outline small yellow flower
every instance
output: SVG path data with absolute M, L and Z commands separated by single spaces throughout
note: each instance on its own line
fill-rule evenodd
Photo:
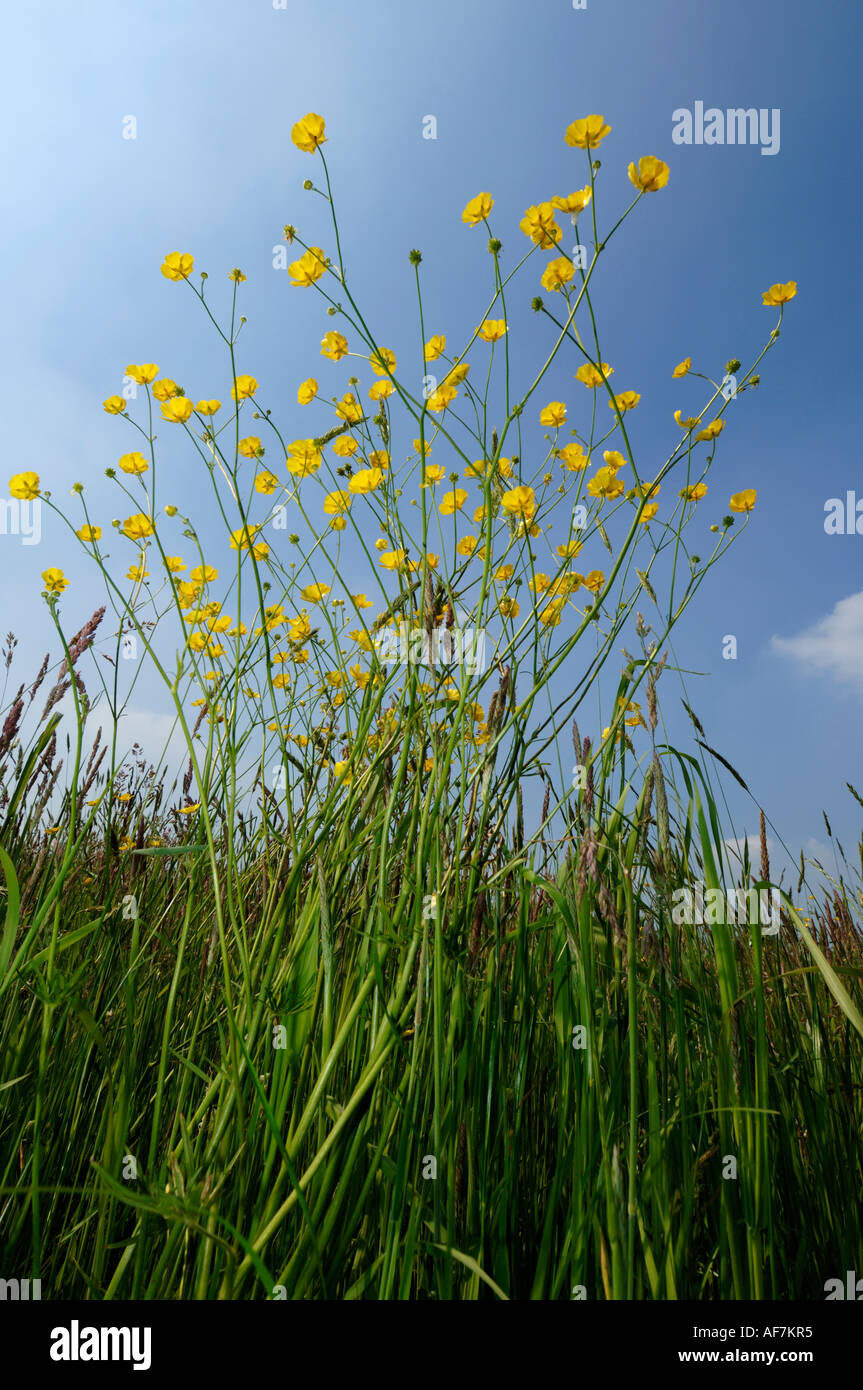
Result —
M 158 374 L 158 366 L 152 362 L 140 365 L 132 364 L 127 366 L 125 370 L 125 375 L 136 382 L 137 384 L 146 385 L 154 381 Z
M 785 284 L 779 283 L 775 284 L 768 290 L 763 293 L 763 304 L 767 306 L 779 306 L 788 302 L 797 295 L 797 282 L 790 281 Z
M 76 531 L 78 538 L 86 543 L 93 543 L 101 537 L 102 531 L 100 526 L 85 525 Z
M 38 475 L 34 472 L 25 472 L 13 476 L 9 481 L 9 488 L 11 496 L 20 500 L 32 500 L 40 496 L 40 484 Z
M 131 566 L 127 573 L 126 578 L 134 583 L 138 583 L 142 582 L 144 578 L 149 577 L 149 572 L 144 568 L 143 564 L 135 566 Z
M 485 319 L 478 329 L 478 335 L 483 341 L 490 342 L 495 342 L 501 340 L 507 332 L 507 325 L 505 320 L 491 320 Z
M 550 403 L 540 411 L 539 421 L 542 426 L 555 428 L 561 426 L 565 423 L 567 416 L 567 409 L 565 403 L 555 401 Z
M 255 436 L 247 436 L 240 440 L 238 446 L 238 450 L 241 455 L 247 458 L 254 458 L 259 456 L 263 453 L 262 444 L 260 438 Z
M 555 220 L 555 209 L 549 201 L 541 204 L 528 207 L 519 225 L 521 230 L 538 246 L 545 249 L 555 246 L 562 239 L 562 232 Z
M 229 274 L 228 278 L 237 283 L 245 282 L 247 277 L 240 269 L 234 268 Z
M 345 490 L 337 490 L 327 494 L 324 499 L 323 508 L 325 515 L 337 516 L 349 510 L 353 500 L 351 493 Z
M 531 520 L 535 514 L 536 508 L 536 499 L 533 489 L 526 485 L 521 485 L 504 493 L 501 499 L 501 505 L 508 514 L 526 521 Z
M 375 401 L 385 399 L 394 393 L 395 387 L 392 381 L 388 379 L 375 381 L 370 388 L 368 393 L 369 399 Z
M 211 416 L 217 413 L 221 406 L 221 402 L 215 399 L 202 399 L 196 403 L 195 409 L 198 414 L 205 416 Z
M 255 489 L 259 494 L 269 495 L 273 493 L 279 485 L 279 478 L 267 469 L 255 477 Z
M 391 571 L 396 569 L 403 564 L 407 554 L 406 550 L 399 549 L 394 551 L 384 552 L 380 555 L 379 562 L 383 567 Z
M 308 586 L 301 591 L 302 598 L 309 602 L 316 603 L 320 602 L 330 591 L 330 586 L 316 583 Z
M 433 361 L 440 357 L 446 347 L 446 335 L 433 335 L 425 345 L 424 352 L 425 361 Z
M 357 401 L 353 393 L 346 393 L 336 407 L 336 415 L 341 419 L 351 424 L 359 422 L 363 417 L 363 408 Z
M 715 419 L 695 435 L 696 441 L 711 441 L 717 437 L 725 427 L 726 423 L 725 419 Z
M 194 262 L 191 254 L 174 252 L 167 254 L 161 268 L 161 274 L 172 281 L 177 281 L 188 279 L 193 270 Z
M 658 503 L 649 503 L 642 508 L 637 518 L 638 522 L 643 524 L 653 519 L 658 510 Z
M 590 460 L 585 454 L 581 444 L 574 441 L 557 450 L 555 455 L 561 460 L 561 465 L 565 470 L 573 472 L 582 471 L 588 467 Z
M 674 412 L 674 419 L 683 430 L 690 430 L 700 423 L 701 417 L 691 417 L 683 418 L 679 409 Z
M 116 395 L 112 395 L 103 402 L 103 409 L 110 414 L 119 414 L 126 410 L 126 403 L 125 399 Z
M 357 441 L 352 436 L 345 434 L 337 438 L 333 444 L 333 451 L 338 457 L 349 458 L 355 454 L 359 446 Z
M 291 284 L 295 287 L 309 287 L 315 284 L 327 270 L 329 263 L 321 247 L 311 247 L 299 259 L 289 264 L 288 268 Z
M 548 263 L 541 278 L 541 285 L 550 292 L 560 292 L 574 277 L 575 271 L 572 262 L 563 256 L 554 259 Z
M 603 384 L 603 375 L 606 379 L 612 374 L 614 369 L 608 363 L 600 363 L 601 370 L 592 363 L 585 363 L 575 372 L 575 378 L 593 390 Z
M 154 534 L 154 526 L 151 518 L 143 513 L 137 513 L 127 518 L 120 528 L 122 533 L 132 540 L 139 540 Z
M 180 814 L 187 815 L 191 814 L 199 810 L 201 803 L 193 803 L 177 809 Z
M 321 342 L 321 354 L 337 362 L 348 353 L 348 343 L 342 334 L 334 331 L 329 331 L 324 336 Z
M 567 145 L 589 150 L 597 147 L 601 142 L 611 131 L 611 127 L 607 125 L 601 115 L 593 114 L 570 123 L 566 131 L 564 138 Z
M 457 396 L 458 392 L 454 385 L 443 383 L 429 396 L 427 402 L 429 410 L 440 413 L 445 410 Z
M 41 576 L 45 584 L 47 591 L 52 594 L 61 594 L 70 582 L 66 579 L 62 570 L 58 568 L 50 568 L 42 572 Z
M 651 156 L 644 156 L 639 159 L 637 166 L 631 162 L 628 167 L 628 176 L 633 185 L 641 191 L 646 192 L 658 191 L 668 183 L 669 177 L 669 166 L 658 158 Z
M 613 399 L 608 403 L 610 408 L 614 409 L 615 405 L 622 414 L 636 407 L 640 401 L 641 397 L 639 393 L 630 390 L 613 397 Z
M 576 191 L 569 195 L 563 196 L 556 196 L 551 199 L 552 206 L 556 209 L 576 216 L 587 207 L 591 200 L 592 194 L 589 184 L 584 189 Z
M 166 569 L 171 573 L 179 573 L 185 570 L 186 566 L 181 557 L 175 556 L 166 556 L 163 562 Z
M 687 357 L 676 366 L 672 373 L 672 378 L 678 378 L 687 374 L 691 367 L 691 358 Z
M 208 565 L 194 567 L 190 573 L 190 580 L 199 584 L 215 582 L 218 578 L 218 571 L 215 567 Z
M 236 377 L 234 384 L 231 389 L 232 398 L 237 402 L 244 399 L 252 397 L 258 388 L 258 382 L 254 377 L 247 374 Z
M 302 405 L 310 403 L 316 397 L 318 390 L 318 382 L 313 378 L 309 378 L 302 382 L 298 389 L 297 395 L 298 403 Z
M 730 499 L 729 506 L 731 511 L 738 513 L 748 513 L 752 511 L 756 502 L 757 494 L 756 489 L 747 489 L 733 495 Z
M 460 489 L 455 489 L 445 494 L 439 504 L 439 510 L 442 515 L 452 515 L 457 511 L 461 510 L 468 497 L 467 491 Z
M 695 501 L 699 500 L 705 496 L 707 491 L 707 485 L 702 482 L 697 484 L 688 486 L 679 491 L 679 496 L 687 501 Z
M 160 401 L 166 401 L 176 395 L 178 391 L 177 383 L 172 378 L 164 378 L 154 382 L 152 391 L 155 398 Z
M 605 581 L 604 572 L 600 570 L 593 570 L 586 575 L 583 581 L 584 586 L 596 595 L 603 586 Z
M 193 408 L 191 400 L 183 396 L 175 396 L 161 405 L 161 414 L 166 421 L 177 423 L 184 423 L 190 418 Z
M 374 491 L 383 482 L 383 471 L 377 468 L 359 470 L 349 481 L 349 489 L 352 494 L 364 495 Z
M 118 459 L 118 467 L 127 474 L 136 475 L 148 470 L 149 466 L 148 462 L 141 453 L 137 451 L 125 454 Z
M 457 543 L 456 547 L 456 551 L 460 556 L 469 557 L 473 554 L 477 547 L 478 542 L 475 537 L 466 537 Z
M 313 439 L 300 439 L 292 442 L 288 447 L 289 452 L 286 461 L 286 466 L 289 472 L 300 477 L 310 476 L 321 466 L 322 456 Z
M 291 138 L 296 147 L 302 151 L 313 155 L 318 147 L 326 141 L 324 118 L 314 113 L 308 113 L 305 117 L 293 125 L 291 132 Z
M 477 225 L 486 220 L 494 206 L 494 200 L 488 192 L 481 192 L 468 202 L 463 212 L 462 217 L 463 222 L 468 225 Z
M 373 352 L 369 360 L 373 372 L 380 377 L 394 374 L 397 367 L 395 354 L 387 348 L 381 348 Z

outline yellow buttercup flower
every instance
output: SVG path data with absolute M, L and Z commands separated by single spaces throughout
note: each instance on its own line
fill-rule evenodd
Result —
M 198 414 L 205 416 L 211 416 L 217 413 L 221 406 L 221 402 L 215 399 L 203 399 L 196 403 L 195 409 Z
M 683 418 L 679 409 L 674 412 L 674 419 L 683 430 L 690 430 L 700 423 L 701 417 L 691 417 Z
M 288 268 L 291 284 L 296 287 L 309 287 L 315 284 L 326 272 L 328 268 L 328 261 L 321 247 L 310 247 L 299 259 L 289 264 Z
M 386 376 L 395 373 L 397 365 L 395 354 L 387 348 L 380 348 L 371 354 L 369 361 L 372 371 L 379 376 Z
M 174 252 L 167 255 L 161 267 L 161 274 L 170 280 L 177 281 L 188 279 L 193 270 L 194 262 L 191 254 Z
M 343 490 L 338 490 L 329 493 L 325 496 L 323 507 L 325 514 L 332 515 L 339 515 L 348 510 L 352 504 L 353 499 L 350 492 Z
M 137 451 L 125 454 L 118 459 L 118 467 L 127 474 L 136 475 L 148 470 L 149 466 L 148 462 L 141 453 Z
M 119 414 L 125 411 L 126 407 L 126 403 L 125 399 L 114 394 L 103 402 L 103 409 L 110 414 Z
M 458 395 L 457 389 L 454 385 L 443 383 L 428 398 L 427 402 L 429 410 L 436 412 L 443 412 Z
M 363 409 L 352 393 L 346 393 L 336 407 L 336 415 L 349 423 L 358 423 L 363 417 Z
M 154 526 L 151 518 L 143 513 L 137 513 L 127 518 L 119 529 L 128 539 L 139 540 L 154 534 Z
M 68 585 L 69 582 L 64 575 L 62 570 L 58 568 L 49 568 L 42 572 L 41 576 L 44 582 L 46 590 L 51 594 L 59 594 L 63 592 Z
M 468 225 L 477 225 L 487 219 L 494 206 L 494 200 L 488 192 L 482 192 L 468 202 L 463 212 L 462 217 L 463 222 Z
M 733 495 L 730 499 L 729 504 L 730 510 L 736 513 L 748 513 L 753 510 L 757 497 L 757 492 L 755 488 L 744 490 Z
M 521 485 L 504 493 L 501 499 L 501 505 L 508 515 L 520 518 L 526 521 L 532 519 L 536 510 L 536 499 L 533 489 L 526 485 Z
M 658 158 L 651 156 L 644 156 L 639 159 L 637 166 L 631 162 L 628 167 L 628 177 L 635 187 L 644 192 L 658 191 L 668 183 L 670 171 L 668 165 Z
M 291 132 L 291 138 L 296 147 L 302 151 L 313 155 L 318 147 L 327 140 L 325 133 L 325 119 L 319 115 L 314 113 L 308 113 L 305 117 L 293 125 Z
M 348 344 L 343 335 L 335 331 L 328 331 L 324 336 L 321 342 L 321 354 L 336 362 L 348 353 Z
M 456 547 L 456 551 L 460 556 L 469 557 L 473 554 L 477 547 L 479 541 L 474 537 L 466 537 L 457 543 Z
M 285 461 L 288 471 L 297 476 L 304 477 L 313 474 L 320 466 L 322 462 L 322 454 L 313 439 L 293 441 L 289 446 L 289 454 Z
M 141 365 L 132 364 L 126 366 L 125 375 L 139 384 L 144 385 L 148 384 L 155 380 L 158 374 L 158 366 L 153 363 L 148 363 Z
M 520 605 L 516 599 L 508 595 L 503 595 L 499 601 L 498 606 L 501 616 L 514 618 L 518 616 L 520 611 Z
M 135 583 L 140 583 L 145 578 L 149 576 L 149 572 L 145 569 L 143 564 L 131 566 L 127 573 L 127 579 Z
M 551 199 L 552 206 L 556 209 L 576 216 L 588 206 L 592 196 L 592 191 L 589 185 L 583 189 L 576 191 L 569 195 L 563 196 L 556 196 Z
M 356 453 L 359 446 L 357 440 L 351 436 L 346 434 L 339 437 L 333 443 L 333 451 L 337 456 L 345 458 L 350 458 Z
M 34 472 L 24 472 L 13 476 L 9 481 L 9 488 L 11 496 L 20 500 L 32 500 L 40 495 L 40 484 L 38 475 Z
M 387 398 L 395 392 L 395 387 L 392 381 L 388 379 L 384 379 L 374 382 L 368 392 L 369 399 L 376 401 Z
M 256 540 L 255 538 L 260 529 L 260 525 L 247 525 L 234 530 L 231 534 L 230 545 L 231 549 L 239 551 L 247 551 L 253 554 L 256 559 L 264 559 L 269 553 L 269 545 L 265 542 Z
M 342 515 L 338 515 L 331 518 L 329 525 L 330 529 L 338 531 L 346 529 L 347 523 L 346 518 Z
M 161 414 L 166 421 L 177 423 L 186 422 L 192 414 L 193 406 L 189 398 L 182 396 L 175 396 L 161 405 Z
M 171 573 L 179 573 L 187 568 L 181 557 L 175 556 L 166 556 L 163 562 L 166 569 Z
M 330 586 L 316 583 L 308 586 L 301 591 L 301 597 L 306 600 L 313 603 L 318 603 L 331 591 Z
M 797 294 L 797 284 L 794 280 L 784 284 L 780 283 L 775 284 L 768 290 L 763 293 L 763 304 L 767 306 L 779 306 L 791 300 Z
M 687 374 L 691 367 L 691 358 L 687 357 L 676 366 L 672 373 L 672 378 L 678 378 Z
M 396 569 L 404 563 L 407 552 L 403 549 L 393 551 L 385 552 L 380 555 L 379 562 L 383 567 L 391 571 Z
M 529 207 L 519 225 L 521 230 L 537 245 L 544 249 L 552 248 L 561 240 L 562 232 L 555 220 L 555 210 L 551 203 L 547 202 Z
M 477 331 L 479 336 L 483 341 L 490 342 L 496 342 L 503 338 L 507 331 L 507 325 L 505 320 L 491 320 L 485 319 Z
M 549 403 L 546 407 L 541 410 L 539 418 L 540 424 L 547 427 L 560 427 L 566 422 L 567 414 L 566 403 L 555 401 Z
M 560 459 L 562 467 L 568 471 L 582 471 L 589 466 L 590 458 L 584 454 L 583 446 L 577 442 L 573 442 L 556 451 L 556 456 Z
M 625 487 L 624 481 L 617 477 L 615 469 L 607 467 L 599 468 L 593 479 L 588 480 L 587 491 L 592 496 L 607 499 L 612 499 L 623 494 Z
M 607 125 L 601 115 L 592 114 L 584 118 L 577 119 L 568 126 L 564 138 L 567 145 L 589 150 L 597 147 L 601 142 L 611 131 L 611 127 Z
M 232 398 L 237 402 L 244 399 L 252 397 L 258 388 L 258 382 L 254 377 L 247 374 L 236 377 L 234 384 L 231 389 Z
M 361 470 L 351 477 L 348 485 L 351 493 L 360 495 L 364 495 L 374 491 L 383 481 L 383 471 L 378 468 L 371 468 Z
M 608 406 L 613 409 L 616 406 L 620 413 L 624 413 L 636 407 L 640 401 L 641 397 L 639 393 L 630 390 L 613 397 Z
M 439 504 L 439 510 L 442 515 L 451 515 L 462 508 L 468 497 L 468 493 L 462 489 L 455 489 L 445 494 Z
M 102 531 L 100 526 L 85 525 L 76 531 L 76 534 L 81 541 L 87 543 L 93 543 L 101 537 Z
M 255 489 L 259 494 L 269 495 L 273 493 L 279 485 L 279 478 L 267 469 L 255 477 Z
M 206 565 L 194 567 L 190 573 L 190 579 L 194 582 L 201 584 L 215 582 L 218 577 L 218 571 L 216 567 Z
M 178 387 L 175 381 L 170 378 L 164 378 L 154 382 L 152 392 L 154 397 L 160 401 L 166 401 L 175 396 L 178 392 Z
M 688 486 L 680 490 L 679 496 L 687 501 L 695 501 L 699 500 L 705 496 L 707 491 L 707 485 L 702 482 L 697 484 Z
M 421 486 L 424 487 L 433 486 L 444 479 L 446 472 L 445 465 L 426 464 L 423 469 L 423 474 Z
M 298 389 L 297 398 L 299 404 L 308 404 L 316 397 L 318 390 L 318 383 L 314 378 L 310 378 L 301 383 Z
M 656 514 L 658 510 L 658 503 L 647 503 L 641 510 L 637 518 L 638 522 L 643 524 L 651 520 Z
M 571 261 L 564 257 L 558 257 L 548 263 L 541 278 L 542 287 L 551 292 L 558 292 L 563 290 L 567 284 L 573 280 L 575 273 L 574 267 Z
M 603 384 L 603 375 L 606 379 L 612 374 L 614 369 L 608 364 L 603 362 L 600 369 L 592 363 L 585 363 L 575 372 L 575 378 L 593 390 Z
M 725 427 L 726 423 L 725 419 L 715 419 L 695 435 L 696 441 L 711 441 L 717 437 Z
M 263 452 L 262 445 L 260 438 L 255 436 L 247 436 L 239 441 L 238 450 L 241 455 L 248 458 L 253 458 L 258 456 Z
M 433 335 L 425 345 L 424 352 L 425 361 L 430 361 L 435 360 L 440 357 L 446 347 L 446 335 Z
M 592 570 L 583 578 L 583 585 L 595 594 L 602 588 L 605 582 L 604 572 L 600 570 Z

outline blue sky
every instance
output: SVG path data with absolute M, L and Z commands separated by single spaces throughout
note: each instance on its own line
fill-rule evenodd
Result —
M 495 194 L 494 228 L 510 267 L 528 246 L 517 224 L 527 205 L 584 184 L 586 156 L 563 145 L 562 132 L 575 117 L 601 111 L 613 129 L 600 151 L 604 225 L 628 203 L 627 162 L 649 152 L 670 163 L 671 181 L 623 226 L 596 289 L 597 315 L 618 382 L 643 393 L 632 436 L 644 477 L 666 457 L 671 411 L 700 407 L 699 383 L 670 381 L 670 368 L 684 356 L 715 378 L 728 358 L 753 359 L 774 322 L 760 295 L 774 281 L 798 280 L 779 344 L 761 366 L 762 386 L 733 403 L 710 483 L 720 516 L 732 491 L 754 485 L 759 502 L 746 534 L 711 574 L 674 640 L 707 739 L 737 767 L 791 848 L 825 843 L 822 805 L 848 851 L 859 833 L 859 813 L 844 783 L 863 784 L 859 731 L 863 681 L 863 536 L 826 536 L 824 502 L 863 485 L 855 440 L 861 363 L 859 279 L 852 268 L 859 243 L 857 58 L 863 25 L 859 8 L 839 0 L 727 0 L 719 6 L 666 0 L 592 0 L 579 12 L 566 0 L 441 0 L 430 8 L 394 0 L 274 5 L 267 0 L 69 6 L 50 0 L 6 15 L 3 85 L 7 124 L 4 372 L 7 474 L 33 469 L 60 499 L 77 480 L 87 481 L 100 520 L 116 514 L 103 470 L 116 462 L 119 424 L 100 409 L 130 361 L 155 361 L 194 395 L 227 395 L 224 363 L 191 295 L 158 274 L 166 251 L 190 250 L 224 304 L 227 270 L 245 270 L 240 370 L 254 372 L 288 439 L 314 432 L 296 402 L 296 384 L 312 373 L 333 396 L 348 374 L 318 357 L 320 334 L 333 326 L 313 292 L 293 290 L 271 261 L 286 221 L 329 250 L 323 204 L 300 188 L 316 167 L 290 144 L 291 124 L 309 110 L 327 117 L 327 154 L 356 293 L 381 339 L 406 355 L 417 338 L 408 250 L 422 249 L 427 326 L 461 337 L 484 307 L 475 285 L 488 268 L 484 234 L 463 228 L 460 210 L 482 188 Z M 97 575 L 51 518 L 40 546 L 2 535 L 5 624 L 19 635 L 19 680 L 32 675 L 51 641 L 38 575 L 47 564 L 63 565 L 72 582 L 62 611 L 73 632 L 100 601 Z M 695 105 L 781 110 L 781 149 L 673 144 L 672 112 Z M 540 271 L 525 277 L 512 313 L 526 372 L 544 341 L 527 307 Z M 195 461 L 171 443 L 177 503 L 193 510 L 199 491 Z M 669 731 L 688 747 L 690 731 L 671 678 L 664 699 Z M 740 832 L 757 830 L 757 812 L 729 778 L 727 792 Z M 137 736 L 159 710 L 155 685 L 134 698 Z M 580 403 L 570 365 L 551 380 L 549 397 Z M 737 661 L 720 657 L 725 634 L 738 637 Z M 422 139 L 424 116 L 437 117 L 437 140 Z M 137 139 L 121 138 L 125 116 L 136 116 Z

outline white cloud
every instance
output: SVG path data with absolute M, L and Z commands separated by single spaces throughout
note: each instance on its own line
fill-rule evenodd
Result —
M 830 613 L 794 637 L 786 638 L 774 636 L 771 642 L 772 650 L 781 655 L 790 657 L 807 671 L 826 673 L 863 694 L 863 590 L 839 601 Z

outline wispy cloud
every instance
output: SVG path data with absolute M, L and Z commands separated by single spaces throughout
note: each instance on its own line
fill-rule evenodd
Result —
M 802 668 L 811 672 L 826 673 L 841 683 L 852 686 L 858 693 L 863 694 L 863 590 L 839 601 L 830 613 L 797 635 L 789 638 L 774 636 L 771 642 L 772 650 L 781 655 L 790 657 Z

